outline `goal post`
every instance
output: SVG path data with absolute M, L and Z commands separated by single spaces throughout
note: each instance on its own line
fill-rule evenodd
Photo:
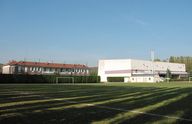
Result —
M 168 84 L 170 82 L 170 78 L 165 78 L 165 80 Z
M 64 83 L 70 83 L 71 80 L 71 83 L 74 83 L 74 77 L 56 77 L 56 84 L 58 84 L 60 80 L 62 82 L 62 78 L 63 80 L 63 81 L 67 81 L 68 80 L 70 82 L 63 82 Z

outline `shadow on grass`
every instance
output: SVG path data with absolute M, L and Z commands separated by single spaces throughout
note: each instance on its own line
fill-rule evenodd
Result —
M 162 119 L 162 123 L 168 123 L 175 122 L 173 123 L 191 124 L 192 122 L 192 111 L 191 113 L 192 107 L 192 88 L 186 88 L 179 91 L 177 92 L 181 94 L 183 93 L 187 93 L 188 95 L 185 97 L 175 102 L 168 104 L 162 106 L 156 109 L 154 109 L 150 111 L 147 112 L 150 113 L 162 115 L 164 115 L 172 117 L 180 117 L 178 118 L 171 118 L 157 117 L 153 117 L 146 115 L 141 115 L 143 114 L 128 119 L 123 121 L 122 123 L 130 123 L 128 122 L 134 123 L 138 123 L 142 120 L 143 123 L 147 123 L 149 122 L 154 123 L 161 122 Z M 179 94 L 178 95 L 179 97 Z M 188 120 L 190 121 L 187 121 Z
M 25 89 L 24 91 L 30 91 L 34 92 L 33 95 L 38 93 L 42 97 L 33 97 L 29 98 L 17 99 L 17 101 L 39 100 L 43 99 L 47 100 L 50 99 L 50 101 L 32 103 L 28 104 L 23 104 L 1 107 L 0 116 L 0 123 L 7 123 L 5 124 L 13 123 L 15 124 L 20 123 L 24 123 L 28 124 L 35 123 L 90 123 L 96 121 L 109 120 L 116 117 L 118 115 L 126 112 L 112 109 L 105 109 L 98 106 L 104 106 L 123 109 L 128 110 L 133 110 L 139 108 L 145 107 L 149 107 L 163 101 L 176 97 L 181 94 L 185 93 L 189 93 L 190 88 L 181 88 L 183 89 L 175 88 L 154 88 L 132 87 L 126 88 L 113 86 L 101 88 L 97 86 L 92 87 L 88 86 L 84 87 L 83 86 L 77 87 L 65 87 L 65 91 L 59 87 L 56 91 L 58 92 L 54 94 L 54 88 L 49 89 L 49 87 L 43 88 L 38 88 L 35 90 Z M 173 113 L 177 111 L 183 111 L 182 117 L 190 117 L 187 115 L 191 115 L 190 109 L 192 109 L 189 102 L 191 99 L 191 93 L 189 96 L 167 105 L 148 111 L 151 113 L 160 113 L 168 114 Z M 114 120 L 111 122 L 121 123 L 125 123 L 129 122 L 134 123 L 147 123 L 152 122 L 159 121 L 164 118 L 153 117 L 141 114 L 128 118 L 122 118 L 119 120 Z M 68 101 L 75 101 L 73 104 L 65 100 L 65 98 L 72 98 Z M 86 106 L 91 103 L 97 106 Z M 19 91 L 22 91 L 24 87 L 20 87 Z M 17 94 L 13 96 L 18 96 L 22 94 Z M 16 87 L 15 89 L 17 92 L 18 90 Z M 53 100 L 55 99 L 60 99 L 62 100 Z M 184 105 L 183 102 L 187 102 Z M 180 106 L 177 109 L 176 106 Z
M 137 124 L 142 122 L 147 124 L 150 123 L 156 123 L 154 124 L 161 123 L 184 123 L 184 124 L 188 123 L 192 123 L 192 118 L 191 114 L 192 114 L 190 110 L 192 110 L 192 106 L 191 104 L 192 100 L 191 91 L 192 89 L 190 88 L 186 88 L 184 89 L 178 89 L 177 92 L 172 94 L 171 96 L 166 94 L 164 98 L 163 99 L 161 98 L 159 99 L 156 95 L 153 100 L 154 101 L 149 101 L 152 102 L 145 107 L 147 108 L 148 106 L 149 110 L 150 111 L 146 111 L 147 114 L 137 114 L 134 116 L 127 116 L 127 115 L 120 117 L 117 120 L 113 119 L 112 123 L 128 123 Z M 165 104 L 155 107 L 153 106 L 159 104 L 154 102 L 155 99 L 158 99 L 160 104 L 163 101 Z M 179 97 L 183 95 L 183 94 L 187 94 L 186 97 Z M 173 117 L 173 118 L 161 117 L 164 116 L 168 116 Z M 154 114 L 155 116 L 146 115 L 149 113 L 150 114 Z M 177 100 L 173 100 L 178 98 L 178 97 L 182 98 Z M 151 111 L 150 107 L 154 107 Z M 170 101 L 172 100 L 174 102 L 169 102 L 170 99 Z M 167 104 L 166 101 L 163 100 L 167 100 Z M 175 116 L 177 118 L 174 118 Z M 144 102 L 143 104 L 145 104 Z

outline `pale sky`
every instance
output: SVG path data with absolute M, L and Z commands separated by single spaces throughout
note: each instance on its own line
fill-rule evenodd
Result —
M 0 63 L 5 63 L 12 59 L 19 60 L 42 61 L 50 61 L 66 63 L 74 63 L 87 64 L 90 66 L 96 66 L 99 59 L 111 59 L 116 58 L 125 59 L 129 58 L 140 59 L 150 59 L 150 50 L 154 49 L 156 58 L 165 59 L 172 55 L 175 56 L 192 56 L 192 0 L 0 0 Z

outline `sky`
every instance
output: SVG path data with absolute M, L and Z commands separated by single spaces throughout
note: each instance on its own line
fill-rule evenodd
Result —
M 86 64 L 90 66 L 96 66 L 99 59 L 127 59 L 129 58 L 150 60 L 150 50 L 155 50 L 155 58 L 165 59 L 171 56 L 192 56 L 192 0 L 0 0 L 0 63 L 6 63 L 11 60 L 20 60 L 35 61 L 52 62 L 82 64 Z

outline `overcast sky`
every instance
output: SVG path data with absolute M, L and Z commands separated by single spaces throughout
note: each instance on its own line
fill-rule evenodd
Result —
M 165 59 L 172 55 L 177 56 L 192 56 L 192 0 L 0 0 L 0 63 L 5 63 L 13 59 L 18 60 L 43 61 L 50 62 L 50 61 L 66 63 L 74 63 L 87 64 L 91 66 L 97 65 L 98 59 L 108 59 L 119 58 L 123 59 L 127 58 L 142 59 L 150 59 L 150 50 L 154 49 L 156 58 Z

